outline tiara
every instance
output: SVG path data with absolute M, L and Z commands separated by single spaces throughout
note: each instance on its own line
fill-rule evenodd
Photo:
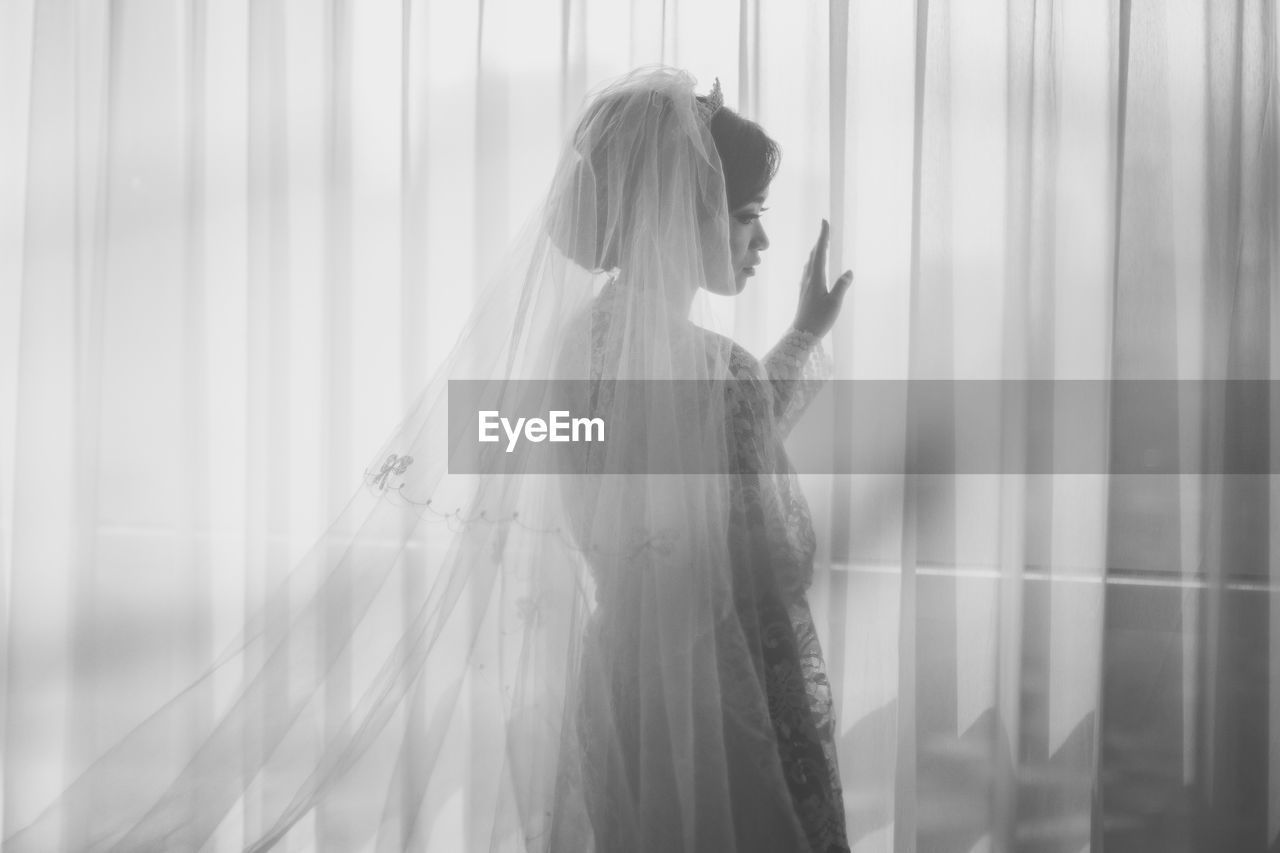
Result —
M 709 123 L 715 114 L 723 107 L 724 101 L 719 79 L 715 78 L 713 86 L 709 94 L 696 100 L 699 114 L 704 123 Z

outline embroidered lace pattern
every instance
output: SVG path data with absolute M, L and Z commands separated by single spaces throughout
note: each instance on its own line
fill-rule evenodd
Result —
M 769 561 L 785 602 L 785 623 L 796 658 L 769 666 L 767 683 L 772 711 L 779 710 L 774 720 L 786 766 L 790 749 L 791 778 L 803 778 L 807 784 L 792 787 L 793 798 L 812 848 L 816 851 L 848 850 L 835 742 L 835 717 L 831 690 L 815 626 L 805 595 L 812 579 L 815 539 L 809 509 L 780 442 L 802 414 L 830 373 L 829 363 L 815 335 L 791 329 L 760 363 L 735 343 L 730 367 L 735 376 L 758 379 L 767 390 L 774 418 L 745 402 L 736 407 L 733 427 L 739 446 L 772 463 L 762 468 L 755 483 L 743 482 L 746 505 L 755 507 Z M 764 629 L 774 637 L 782 633 L 784 622 L 779 618 Z M 753 388 L 749 381 L 735 387 Z
M 832 373 L 831 363 L 817 336 L 794 328 L 789 330 L 763 359 L 764 376 L 770 381 L 773 393 L 775 422 L 780 434 L 784 439 Z
M 693 340 L 705 347 L 709 358 L 723 363 L 726 352 L 732 381 L 726 385 L 736 474 L 729 542 L 734 576 L 734 619 L 747 633 L 747 649 L 720 656 L 725 666 L 740 660 L 745 671 L 720 673 L 725 702 L 755 703 L 762 687 L 774 735 L 774 748 L 789 789 L 795 815 L 812 852 L 848 851 L 835 744 L 835 721 L 831 692 L 817 635 L 805 595 L 812 579 L 815 538 L 808 507 L 782 446 L 783 437 L 813 398 L 829 370 L 817 337 L 792 329 L 761 363 L 728 338 L 692 326 Z M 593 714 L 602 713 L 613 718 L 609 724 L 624 738 L 628 723 L 623 709 L 636 707 L 640 698 L 627 694 L 632 686 L 615 674 L 626 671 L 625 661 L 615 661 L 612 709 L 581 708 L 583 736 L 589 742 Z M 592 376 L 598 378 L 611 357 L 605 350 L 610 290 L 606 289 L 592 311 Z M 633 643 L 614 641 L 604 635 L 626 630 L 614 619 L 593 623 L 588 630 L 597 633 L 589 648 L 615 648 L 622 657 Z M 593 824 L 627 832 L 608 817 L 619 812 L 596 787 Z M 740 761 L 759 763 L 762 758 L 745 754 Z M 583 767 L 584 778 L 597 776 L 591 767 Z

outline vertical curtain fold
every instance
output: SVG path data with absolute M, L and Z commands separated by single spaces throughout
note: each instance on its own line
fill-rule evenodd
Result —
M 1275 637 L 1276 558 L 1270 542 L 1276 516 L 1271 499 L 1273 477 L 1229 472 L 1254 471 L 1258 460 L 1272 461 L 1274 434 L 1270 398 L 1238 393 L 1239 385 L 1229 383 L 1208 401 L 1206 451 L 1227 473 L 1204 479 L 1206 612 L 1201 622 L 1204 627 L 1197 784 L 1197 838 L 1247 849 L 1273 849 L 1277 842 L 1275 766 L 1277 735 L 1273 701 Z M 1234 7 L 1206 6 L 1206 73 L 1209 119 L 1206 126 L 1205 308 L 1206 376 L 1231 380 L 1274 379 L 1274 332 L 1277 145 L 1275 122 L 1276 38 L 1274 10 L 1269 3 L 1243 3 Z

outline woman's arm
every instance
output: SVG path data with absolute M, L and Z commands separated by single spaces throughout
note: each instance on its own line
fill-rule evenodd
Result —
M 775 418 L 784 438 L 832 373 L 830 360 L 821 346 L 821 338 L 832 328 L 839 313 L 844 295 L 852 281 L 852 272 L 847 270 L 829 287 L 827 281 L 826 257 L 830 231 L 829 222 L 822 220 L 820 233 L 803 271 L 796 316 L 791 328 L 763 360 L 764 371 L 773 390 Z
M 781 435 L 785 438 L 832 373 L 830 360 L 822 346 L 820 336 L 792 327 L 762 360 L 763 369 L 772 391 L 774 417 Z

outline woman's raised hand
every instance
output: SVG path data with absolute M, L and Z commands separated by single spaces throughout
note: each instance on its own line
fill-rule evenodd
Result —
M 846 270 L 829 288 L 827 281 L 827 255 L 830 226 L 825 218 L 821 223 L 820 234 L 805 266 L 802 278 L 797 311 L 793 328 L 822 337 L 832 328 L 839 314 L 843 298 L 852 281 L 852 270 Z

